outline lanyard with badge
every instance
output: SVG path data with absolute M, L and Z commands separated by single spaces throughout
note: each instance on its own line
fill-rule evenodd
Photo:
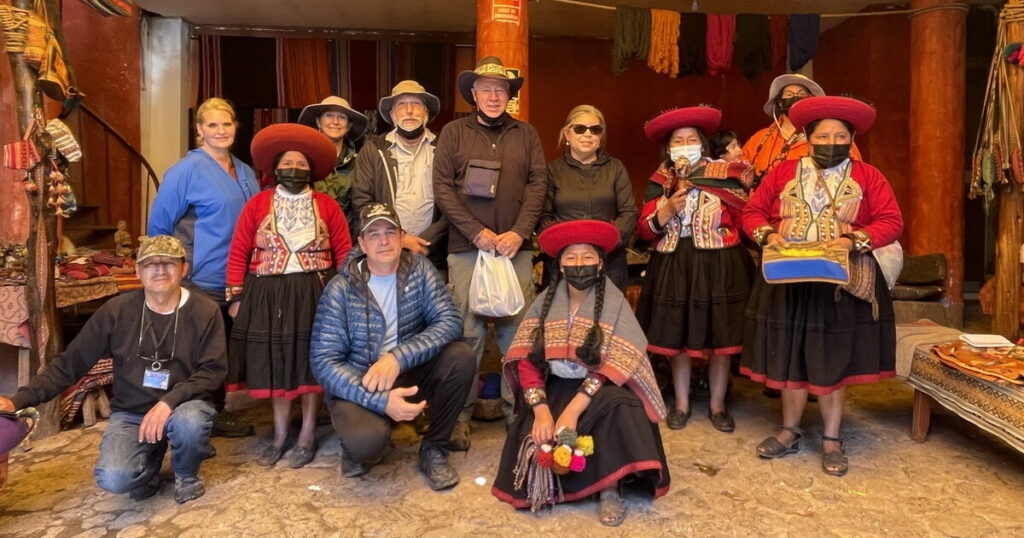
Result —
M 143 301 L 138 344 L 138 357 L 149 362 L 149 366 L 144 370 L 143 387 L 164 390 L 168 389 L 170 377 L 170 372 L 163 368 L 163 362 L 173 360 L 175 356 L 178 316 L 180 304 L 180 299 L 175 308 L 173 325 L 169 325 L 164 331 L 162 336 L 158 339 L 152 321 L 147 326 L 148 312 L 147 304 Z M 147 328 L 153 346 L 153 353 L 151 357 L 142 354 L 142 341 Z M 168 358 L 161 359 L 159 350 L 170 333 L 171 335 L 173 330 L 171 352 Z

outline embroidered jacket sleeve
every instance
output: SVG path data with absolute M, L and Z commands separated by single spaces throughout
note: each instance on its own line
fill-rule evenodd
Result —
M 244 207 L 237 221 L 228 254 L 225 297 L 229 302 L 241 299 L 244 281 L 248 268 L 255 242 L 255 234 L 269 199 L 267 194 L 274 191 L 264 191 L 264 193 L 253 197 Z
M 352 246 L 348 224 L 343 211 L 333 199 L 320 193 L 313 193 L 319 208 L 321 217 L 325 220 L 330 238 L 330 244 L 333 255 L 335 268 L 341 268 Z
M 664 226 L 658 223 L 656 214 L 659 207 L 660 201 L 663 197 L 664 187 L 653 180 L 647 182 L 645 193 L 645 203 L 641 210 L 637 223 L 636 231 L 639 238 L 648 241 L 656 240 L 664 231 Z
M 902 215 L 891 186 L 879 170 L 865 163 L 854 163 L 851 173 L 863 190 L 863 198 L 851 234 L 858 250 L 865 251 L 885 246 L 897 240 L 902 233 L 904 225 Z
M 795 169 L 791 164 L 797 161 L 790 161 L 774 168 L 767 174 L 761 183 L 751 196 L 741 214 L 742 230 L 752 239 L 759 244 L 763 244 L 769 234 L 775 231 L 775 223 L 779 222 L 778 207 L 779 196 L 786 182 L 792 177 Z

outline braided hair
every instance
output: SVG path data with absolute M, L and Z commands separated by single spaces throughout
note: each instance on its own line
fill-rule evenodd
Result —
M 595 323 L 588 332 L 583 343 L 577 350 L 577 358 L 589 366 L 597 366 L 600 361 L 600 350 L 603 344 L 603 332 L 600 326 L 600 319 L 602 314 L 605 291 L 605 271 L 604 267 L 605 255 L 603 251 L 595 246 L 602 266 L 599 272 L 599 279 L 595 285 L 596 293 L 593 318 Z M 545 354 L 544 335 L 544 325 L 552 304 L 556 290 L 563 280 L 562 271 L 557 271 L 555 276 L 547 288 L 539 317 L 539 325 L 533 331 L 534 344 L 527 358 L 540 372 L 547 373 L 548 366 Z M 565 248 L 555 257 L 561 267 L 560 261 Z

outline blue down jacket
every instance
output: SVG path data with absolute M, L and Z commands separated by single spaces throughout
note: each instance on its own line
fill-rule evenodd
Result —
M 385 414 L 388 391 L 369 391 L 360 384 L 366 370 L 383 354 L 389 351 L 395 356 L 404 372 L 435 357 L 444 346 L 462 336 L 463 320 L 446 285 L 428 259 L 405 250 L 401 254 L 397 275 L 398 344 L 391 350 L 382 350 L 386 326 L 383 314 L 368 286 L 369 273 L 365 269 L 365 255 L 353 248 L 354 254 L 326 287 L 320 299 L 312 331 L 310 361 L 313 374 L 329 396 L 354 402 L 381 415 Z

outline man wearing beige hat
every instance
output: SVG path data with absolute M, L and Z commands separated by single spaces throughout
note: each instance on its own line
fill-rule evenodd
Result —
M 329 195 L 336 200 L 346 216 L 352 238 L 356 236 L 356 212 L 351 205 L 351 187 L 357 159 L 355 143 L 364 136 L 367 126 L 366 116 L 352 108 L 346 99 L 336 96 L 328 96 L 319 103 L 306 106 L 301 111 L 296 122 L 318 129 L 334 143 L 337 149 L 337 163 L 332 173 L 323 179 L 314 183 L 314 189 Z
M 394 128 L 383 135 L 367 137 L 356 164 L 352 190 L 352 206 L 355 213 L 370 203 L 386 203 L 393 206 L 404 226 L 403 247 L 414 253 L 426 256 L 442 272 L 446 265 L 446 240 L 448 223 L 434 202 L 432 174 L 436 136 L 426 127 L 440 110 L 440 100 L 416 81 L 407 80 L 397 83 L 390 95 L 380 99 L 378 110 L 381 118 Z
M 530 304 L 534 294 L 531 240 L 542 210 L 547 190 L 546 164 L 537 130 L 531 125 L 511 117 L 506 109 L 524 83 L 524 79 L 504 67 L 501 59 L 491 56 L 480 59 L 474 70 L 461 72 L 457 82 L 463 98 L 477 108 L 474 114 L 448 123 L 440 133 L 435 154 L 433 177 L 435 200 L 449 222 L 448 251 L 449 283 L 458 306 L 465 320 L 463 336 L 476 352 L 478 364 L 483 352 L 486 333 L 487 316 L 474 314 L 469 308 L 469 292 L 479 251 L 490 251 L 511 260 L 526 303 Z M 499 352 L 505 354 L 524 314 L 521 309 L 517 314 L 493 319 Z M 467 450 L 470 444 L 468 423 L 477 392 L 472 389 L 449 445 L 450 450 Z M 511 401 L 506 389 L 506 401 Z
M 97 310 L 62 354 L 9 399 L 0 397 L 0 410 L 14 410 L 37 405 L 55 397 L 82 378 L 102 357 L 113 357 L 113 386 L 112 413 L 102 439 L 94 473 L 98 486 L 114 494 L 127 493 L 137 501 L 153 495 L 160 489 L 160 467 L 170 443 L 175 499 L 180 504 L 204 495 L 206 489 L 199 475 L 200 464 L 214 454 L 209 439 L 215 413 L 211 394 L 222 386 L 227 369 L 223 319 L 218 304 L 202 293 L 191 293 L 180 284 L 188 269 L 183 246 L 175 237 L 163 235 L 143 239 L 138 252 L 136 271 L 144 289 L 114 297 Z

